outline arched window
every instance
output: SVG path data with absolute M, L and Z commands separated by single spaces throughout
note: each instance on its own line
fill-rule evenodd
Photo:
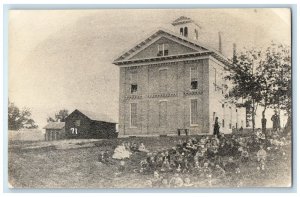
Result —
M 184 29 L 184 36 L 187 37 L 188 35 L 188 28 L 186 26 Z
M 195 39 L 198 40 L 198 31 L 199 30 L 195 29 Z
M 183 28 L 180 28 L 180 35 L 183 35 Z

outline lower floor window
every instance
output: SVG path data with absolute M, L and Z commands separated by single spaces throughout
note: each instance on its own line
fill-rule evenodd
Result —
M 167 101 L 161 101 L 159 104 L 159 125 L 160 127 L 164 127 L 167 126 Z
M 198 115 L 197 106 L 197 99 L 191 99 L 190 111 L 190 115 L 191 119 L 190 118 L 191 122 L 191 125 L 197 125 L 197 119 Z
M 137 127 L 137 103 L 131 103 L 130 106 L 130 127 Z

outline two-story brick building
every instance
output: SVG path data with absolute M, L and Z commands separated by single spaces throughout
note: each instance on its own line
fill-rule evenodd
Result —
M 188 129 L 191 134 L 212 134 L 215 117 L 219 117 L 220 128 L 222 132 L 230 132 L 233 127 L 238 128 L 244 125 L 245 120 L 244 109 L 237 108 L 233 105 L 229 104 L 224 101 L 224 96 L 226 92 L 226 83 L 224 79 L 224 67 L 231 63 L 220 52 L 201 44 L 198 40 L 201 40 L 200 27 L 193 21 L 186 17 L 180 17 L 172 23 L 176 32 L 162 29 L 159 30 L 143 41 L 129 50 L 114 61 L 113 64 L 119 65 L 120 71 L 119 135 L 151 135 L 176 134 L 177 129 Z

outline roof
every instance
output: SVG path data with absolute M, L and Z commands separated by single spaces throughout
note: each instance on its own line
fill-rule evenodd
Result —
M 172 25 L 182 24 L 186 23 L 193 22 L 190 18 L 183 16 L 182 16 L 178 18 L 172 22 Z
M 90 119 L 95 121 L 99 121 L 113 123 L 117 123 L 117 121 L 116 121 L 112 118 L 105 114 L 98 112 L 92 111 L 94 112 L 86 110 L 77 109 L 73 112 L 77 111 L 76 110 L 80 112 L 84 115 L 88 117 Z
M 211 55 L 220 61 L 225 64 L 230 64 L 230 61 L 223 55 L 218 51 L 209 47 L 202 43 L 197 40 L 190 39 L 188 38 L 171 31 L 164 29 L 160 29 L 157 31 L 149 37 L 145 39 L 141 42 L 129 50 L 113 61 L 113 64 L 117 65 L 121 65 L 125 64 L 142 62 L 149 61 L 157 61 L 167 59 L 184 58 L 192 56 L 192 57 L 199 56 L 207 55 Z M 171 56 L 163 56 L 148 58 L 149 59 L 130 60 L 127 58 L 131 56 L 131 54 L 132 54 L 142 50 L 150 44 L 154 39 L 161 35 L 162 36 L 175 38 L 176 39 L 184 44 L 188 44 L 189 45 L 193 48 L 197 50 L 197 52 L 190 54 L 183 54 Z
M 65 122 L 50 122 L 44 127 L 42 128 L 44 129 L 63 129 L 65 126 Z

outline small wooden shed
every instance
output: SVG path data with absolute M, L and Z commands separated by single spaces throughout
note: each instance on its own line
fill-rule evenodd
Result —
M 116 121 L 110 118 L 106 115 L 98 112 L 93 112 L 84 110 L 80 110 L 76 109 L 65 119 L 66 138 L 71 139 L 91 139 L 112 138 L 116 138 L 118 134 L 116 130 Z
M 65 137 L 65 122 L 49 122 L 44 128 L 42 128 L 46 130 L 45 135 L 45 139 L 46 141 L 57 140 L 64 139 Z

